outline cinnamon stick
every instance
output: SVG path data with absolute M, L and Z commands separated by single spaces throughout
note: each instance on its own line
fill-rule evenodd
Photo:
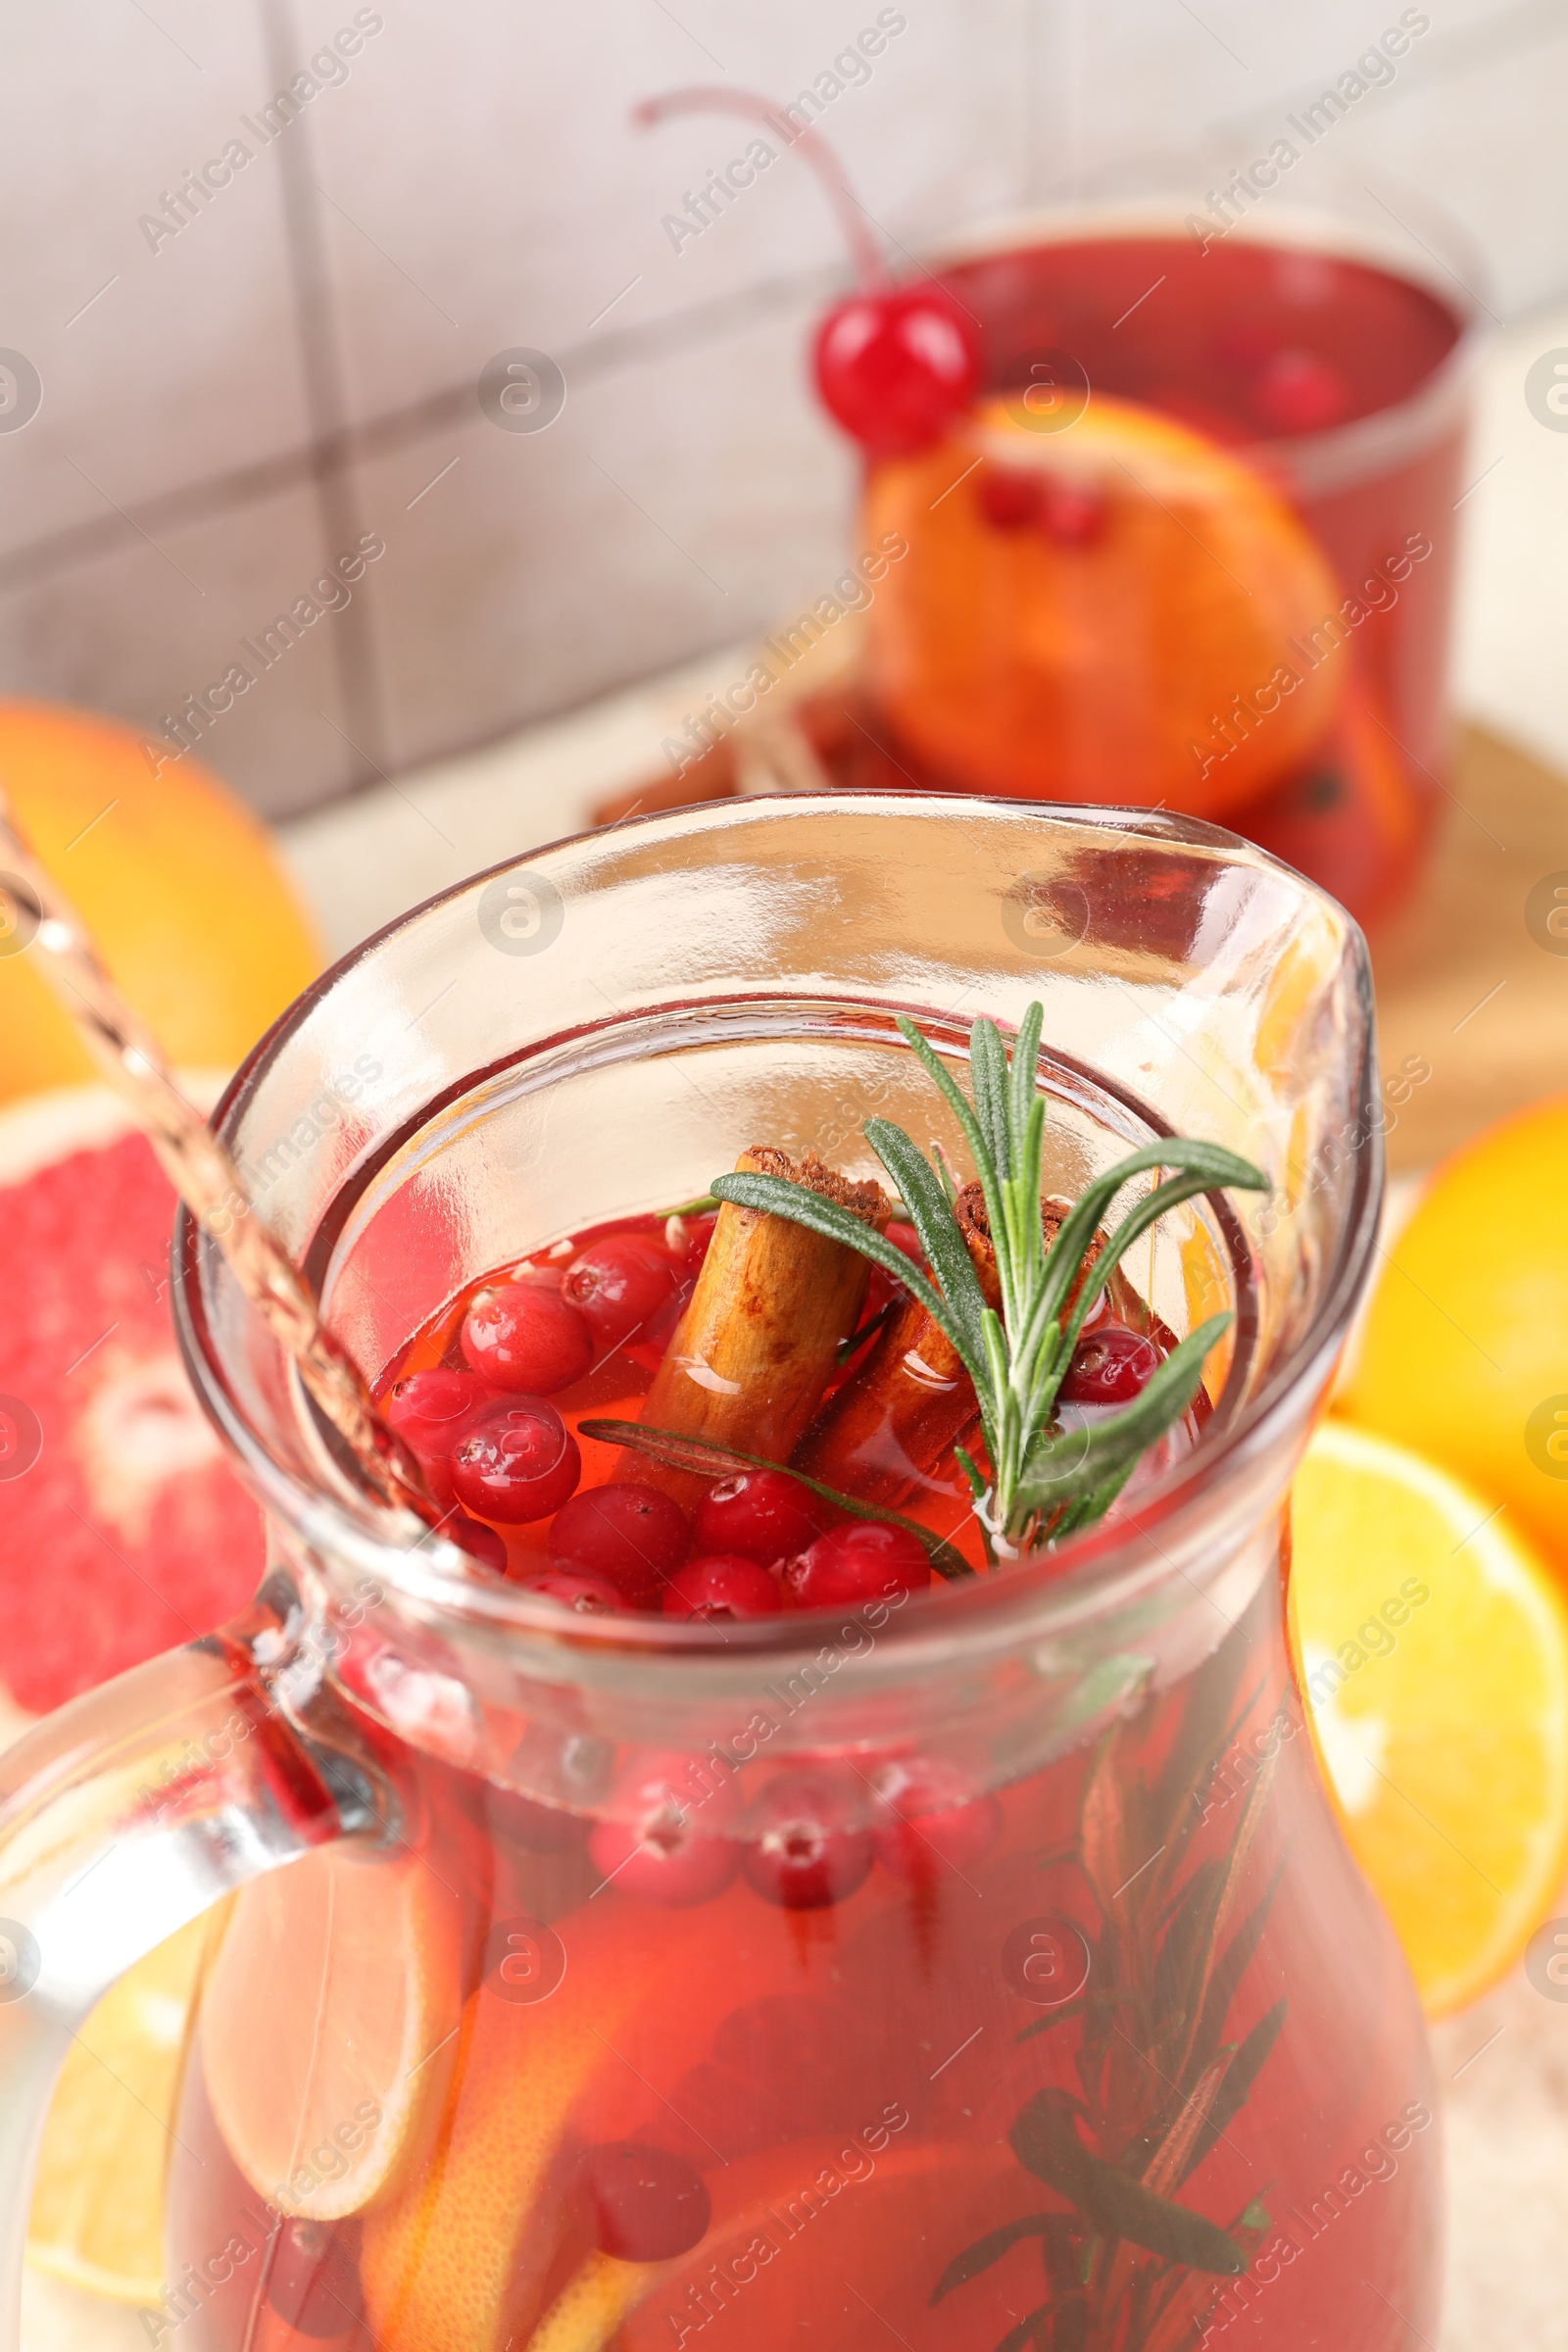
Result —
M 864 1303 L 870 1268 L 858 1251 L 786 1219 L 726 1202 L 721 1206 L 692 1298 L 645 1400 L 641 1419 L 650 1426 L 696 1436 L 778 1462 L 787 1462 L 836 1368 L 839 1346 L 854 1329 Z M 892 1206 L 876 1182 L 852 1182 L 810 1153 L 799 1162 L 771 1146 L 756 1146 L 741 1153 L 735 1172 L 776 1175 L 803 1184 L 881 1232 Z M 682 1501 L 695 1500 L 705 1482 L 627 1452 L 620 1476 L 658 1485 Z
M 867 1356 L 819 1410 L 797 1450 L 794 1467 L 871 1503 L 898 1504 L 918 1490 L 978 1416 L 974 1386 L 947 1336 L 912 1296 L 893 1310 Z M 998 1308 L 1000 1289 L 982 1187 L 973 1180 L 957 1193 L 954 1205 L 986 1303 Z M 1058 1232 L 1069 1203 L 1043 1202 L 1042 1221 L 1048 1249 Z M 1085 1256 L 1086 1271 L 1101 1248 L 1098 1237 Z

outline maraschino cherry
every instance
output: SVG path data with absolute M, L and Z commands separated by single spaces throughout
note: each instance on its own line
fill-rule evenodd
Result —
M 784 114 L 756 93 L 696 85 L 645 101 L 634 110 L 634 120 L 646 125 L 698 110 L 741 115 L 786 140 L 815 172 L 844 227 L 859 282 L 857 291 L 833 306 L 819 322 L 813 347 L 813 371 L 818 392 L 831 416 L 875 460 L 909 457 L 936 445 L 970 407 L 981 385 L 979 323 L 951 291 L 929 276 L 895 283 L 865 215 L 849 190 L 841 163 L 813 126 L 784 129 Z

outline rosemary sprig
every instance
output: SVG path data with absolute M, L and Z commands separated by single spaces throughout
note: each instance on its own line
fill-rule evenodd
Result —
M 987 1304 L 955 1208 L 951 1177 L 939 1155 L 933 1165 L 901 1127 L 881 1118 L 867 1119 L 862 1131 L 890 1176 L 919 1236 L 932 1279 L 848 1210 L 788 1179 L 758 1174 L 721 1175 L 710 1187 L 717 1200 L 784 1216 L 854 1249 L 900 1279 L 943 1330 L 974 1382 L 991 1475 L 989 1489 L 971 1461 L 963 1461 L 989 1544 L 1005 1554 L 1074 1532 L 1107 1510 L 1144 1452 L 1180 1419 L 1195 1396 L 1205 1358 L 1232 1319 L 1228 1312 L 1212 1316 L 1176 1347 L 1129 1405 L 1087 1430 L 1060 1432 L 1054 1427 L 1057 1395 L 1085 1321 L 1127 1250 L 1166 1212 L 1200 1194 L 1225 1186 L 1267 1191 L 1268 1179 L 1251 1164 L 1219 1146 L 1188 1138 L 1164 1138 L 1130 1154 L 1086 1187 L 1048 1246 L 1041 1214 L 1045 1102 L 1035 1083 L 1044 1007 L 1036 1001 L 1023 1015 L 1010 1062 L 995 1023 L 982 1017 L 969 1033 L 972 1104 L 913 1022 L 899 1015 L 899 1029 L 941 1092 L 963 1134 L 982 1189 L 997 1268 L 1000 1307 Z M 1086 1268 L 1086 1259 L 1117 1197 L 1132 1178 L 1160 1169 L 1172 1170 L 1125 1214 Z
M 926 1551 L 933 1568 L 948 1581 L 957 1581 L 974 1574 L 967 1561 L 950 1544 L 921 1523 L 880 1504 L 872 1506 L 794 1468 L 697 1437 L 614 1418 L 584 1419 L 579 1432 L 595 1441 L 617 1445 L 645 1454 L 664 1466 L 710 1478 L 732 1476 L 749 1469 L 780 1470 L 848 1517 L 895 1525 L 913 1537 Z

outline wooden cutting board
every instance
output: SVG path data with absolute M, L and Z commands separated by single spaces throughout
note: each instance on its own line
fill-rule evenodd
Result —
M 1387 1141 L 1392 1170 L 1404 1173 L 1430 1165 L 1487 1124 L 1547 1094 L 1568 1091 L 1568 913 L 1555 947 L 1531 894 L 1555 874 L 1568 894 L 1568 782 L 1528 755 L 1480 728 L 1465 728 L 1432 863 L 1409 903 L 1373 939 L 1383 1068 L 1395 1071 L 1409 1055 L 1430 1066 L 1431 1076 L 1413 1090 Z

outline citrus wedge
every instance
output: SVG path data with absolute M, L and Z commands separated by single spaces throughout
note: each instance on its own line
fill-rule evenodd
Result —
M 1550 1571 L 1488 1500 L 1404 1447 L 1338 1421 L 1314 1436 L 1294 1490 L 1291 1616 L 1301 1681 L 1321 1763 L 1338 1800 L 1348 1841 L 1398 1932 L 1430 2016 L 1444 2015 L 1475 1997 L 1514 1962 L 1557 1894 L 1568 1861 L 1568 1617 Z
M 807 1946 L 781 1931 L 779 1914 L 738 1883 L 712 1900 L 685 1909 L 644 1905 L 612 1886 L 550 1927 L 560 1971 L 546 1996 L 511 1998 L 492 1974 L 470 1999 L 464 2017 L 454 2087 L 434 2159 L 366 2216 L 362 2270 L 368 2318 L 382 2352 L 521 2352 L 554 2294 L 589 2251 L 579 2243 L 574 2151 L 674 2126 L 670 2095 L 710 2047 L 716 2027 L 740 1997 L 832 1989 L 841 1953 L 836 1940 Z M 612 2308 L 619 2269 L 578 2290 L 585 2312 Z M 864 1888 L 842 1907 L 846 1938 L 875 1898 Z
M 214 1931 L 214 1915 L 206 1915 L 175 1935 L 129 1971 L 97 2005 L 78 2035 L 59 2078 L 40 2153 L 29 2222 L 26 2257 L 33 2266 L 81 2289 L 142 2305 L 155 2304 L 163 2291 L 165 2190 L 189 2017 L 204 1954 Z
M 242 1889 L 213 1967 L 202 2004 L 202 2056 L 213 2111 L 235 2163 L 252 2188 L 288 2215 L 323 2222 L 359 2213 L 414 2166 L 439 2114 L 451 2067 L 462 2000 L 462 1916 L 459 1898 L 421 1859 L 330 1850 L 314 1854 Z
M 1358 1360 L 1350 1373 L 1345 1409 L 1352 1419 L 1442 1459 L 1508 1508 L 1506 1524 L 1543 1544 L 1562 1579 L 1568 1575 L 1568 1095 L 1536 1103 L 1475 1137 L 1437 1170 L 1390 1250 L 1371 1301 Z
M 0 700 L 0 762 L 17 821 L 84 919 L 114 980 L 177 1063 L 229 1068 L 319 968 L 319 957 L 287 874 L 258 820 L 194 753 L 89 710 Z M 12 937 L 0 964 L 0 1101 L 84 1080 L 94 1073 L 70 1017 L 57 1002 L 24 937 Z
M 589 2255 L 528 2339 L 528 2352 L 602 2352 L 612 2340 L 620 2352 L 657 2352 L 688 2342 L 714 2320 L 728 2319 L 727 2341 L 810 2344 L 814 2352 L 858 2352 L 887 2337 L 919 2352 L 989 2352 L 1020 2309 L 1017 2293 L 1038 2297 L 1039 2259 L 1032 2246 L 932 2309 L 932 2292 L 950 2262 L 971 2241 L 1038 2207 L 1038 2187 L 1004 2143 L 890 2142 L 884 2126 L 876 2153 L 860 2138 L 794 2142 L 717 2176 L 713 2223 L 698 2245 L 669 2261 L 636 2264 Z
M 1322 553 L 1278 489 L 1211 440 L 1142 404 L 1098 393 L 1069 429 L 1043 432 L 1015 396 L 984 402 L 973 426 L 916 457 L 875 465 L 866 483 L 862 544 L 898 549 L 867 614 L 867 677 L 878 705 L 904 743 L 951 784 L 1016 797 L 1172 807 L 1215 818 L 1262 794 L 1311 753 L 1337 711 L 1349 671 L 1341 595 Z M 1053 529 L 1049 502 L 1064 497 L 1096 517 L 1088 533 Z M 1048 508 L 1035 519 L 997 516 L 997 490 Z

